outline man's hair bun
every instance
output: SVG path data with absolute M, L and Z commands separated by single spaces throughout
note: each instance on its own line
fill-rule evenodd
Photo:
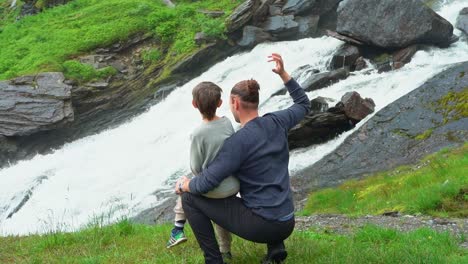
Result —
M 254 93 L 258 93 L 258 92 L 260 89 L 260 87 L 257 81 L 253 79 L 249 80 L 247 80 L 247 86 L 250 93 L 250 94 Z

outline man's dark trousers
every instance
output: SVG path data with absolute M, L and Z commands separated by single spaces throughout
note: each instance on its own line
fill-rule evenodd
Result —
M 282 221 L 267 220 L 255 214 L 243 204 L 241 198 L 234 196 L 222 199 L 212 199 L 201 196 L 188 193 L 182 194 L 182 205 L 186 216 L 190 224 L 200 246 L 204 253 L 205 259 L 205 263 L 210 264 L 224 263 L 220 252 L 211 221 L 215 223 L 234 234 L 249 241 L 268 244 L 269 248 L 282 243 L 293 231 L 295 223 L 294 218 L 287 221 Z

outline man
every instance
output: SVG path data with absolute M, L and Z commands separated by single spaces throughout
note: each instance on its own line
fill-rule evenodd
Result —
M 310 107 L 310 102 L 303 89 L 290 76 L 285 70 L 282 58 L 279 54 L 271 54 L 269 62 L 276 62 L 276 67 L 272 70 L 281 77 L 294 101 L 293 105 L 287 109 L 267 114 L 259 118 L 258 114 L 259 94 L 260 87 L 257 82 L 253 80 L 242 81 L 235 85 L 231 92 L 230 107 L 235 120 L 241 124 L 242 128 L 225 141 L 223 146 L 214 161 L 196 177 L 191 180 L 185 177 L 179 179 L 176 185 L 176 192 L 182 195 L 183 208 L 200 246 L 204 253 L 206 263 L 223 263 L 214 233 L 211 221 L 242 238 L 259 243 L 266 243 L 268 251 L 262 263 L 280 263 L 288 256 L 284 246 L 284 240 L 289 237 L 294 228 L 294 207 L 290 188 L 288 167 L 289 157 L 287 137 L 288 131 L 302 120 L 309 111 Z M 215 188 L 224 179 L 232 174 L 239 179 L 241 198 L 233 196 L 222 199 L 210 199 L 200 195 Z

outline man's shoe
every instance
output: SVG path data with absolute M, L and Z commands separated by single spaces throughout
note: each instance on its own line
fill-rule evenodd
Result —
M 284 243 L 281 243 L 274 246 L 268 246 L 268 252 L 266 256 L 264 258 L 261 263 L 264 264 L 276 264 L 283 263 L 283 262 L 287 257 L 287 252 L 284 246 Z
M 171 232 L 171 235 L 166 245 L 168 249 L 169 248 L 170 248 L 180 244 L 187 241 L 187 238 L 186 238 L 184 233 L 183 230 L 179 230 L 175 232 Z
M 221 253 L 222 255 L 223 260 L 224 264 L 230 264 L 232 261 L 232 254 L 229 252 L 225 252 L 227 253 Z
M 287 251 L 283 250 L 275 253 L 269 256 L 270 255 L 266 255 L 263 259 L 261 263 L 262 264 L 281 264 L 287 257 Z

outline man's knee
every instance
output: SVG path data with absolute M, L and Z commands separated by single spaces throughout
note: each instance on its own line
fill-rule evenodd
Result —
M 185 208 L 187 204 L 191 204 L 193 196 L 194 195 L 188 192 L 185 192 L 181 194 L 182 207 Z

